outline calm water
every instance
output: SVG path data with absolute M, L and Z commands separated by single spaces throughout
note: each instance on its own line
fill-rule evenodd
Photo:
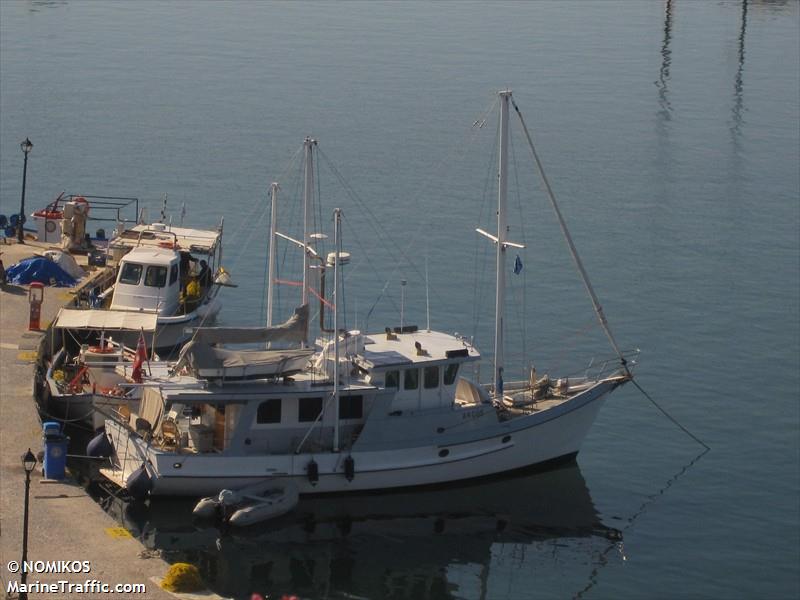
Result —
M 235 536 L 197 527 L 185 518 L 191 505 L 174 500 L 143 509 L 108 507 L 150 545 L 199 564 L 218 592 L 243 598 L 251 592 L 339 598 L 791 598 L 800 595 L 800 382 L 800 9 L 795 1 L 671 1 L 414 4 L 0 2 L 0 213 L 17 212 L 23 163 L 18 143 L 28 135 L 35 145 L 28 164 L 27 207 L 40 207 L 61 192 L 138 196 L 155 216 L 166 192 L 174 214 L 185 201 L 190 224 L 209 226 L 225 215 L 226 263 L 241 287 L 225 296 L 224 320 L 252 324 L 262 312 L 266 192 L 273 179 L 282 182 L 287 231 L 297 226 L 298 169 L 289 161 L 309 133 L 321 141 L 319 226 L 327 230 L 332 207 L 344 208 L 346 245 L 353 254 L 346 295 L 348 326 L 379 328 L 399 322 L 400 280 L 406 278 L 406 322 L 425 323 L 425 266 L 428 262 L 432 326 L 473 336 L 488 355 L 490 322 L 473 317 L 491 302 L 485 245 L 472 232 L 491 217 L 494 112 L 479 124 L 499 88 L 512 87 L 616 334 L 623 346 L 643 349 L 637 381 L 713 450 L 691 465 L 700 449 L 629 385 L 610 397 L 574 468 L 445 491 L 306 501 L 287 519 Z M 523 274 L 514 280 L 510 311 L 525 327 L 512 330 L 513 355 L 535 360 L 539 371 L 567 369 L 608 351 L 533 173 L 524 140 L 513 141 L 512 236 L 527 241 Z M 327 163 L 331 162 L 359 196 L 347 195 Z M 282 315 L 295 300 L 292 289 L 282 289 Z M 288 252 L 280 264 L 288 277 L 293 261 Z

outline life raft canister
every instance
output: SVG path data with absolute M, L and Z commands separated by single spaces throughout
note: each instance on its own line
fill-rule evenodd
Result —
M 88 216 L 90 208 L 90 205 L 86 198 L 82 196 L 76 196 L 71 200 L 78 204 L 83 204 L 83 214 Z

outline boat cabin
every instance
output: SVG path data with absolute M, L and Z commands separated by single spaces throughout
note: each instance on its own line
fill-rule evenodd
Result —
M 152 312 L 162 315 L 184 314 L 192 311 L 204 296 L 212 284 L 211 278 L 215 270 L 220 239 L 220 232 L 169 227 L 159 222 L 149 225 L 139 225 L 123 232 L 113 240 L 110 247 L 118 263 L 118 270 L 110 306 L 111 310 L 130 310 L 142 312 Z M 202 255 L 203 259 L 195 258 L 194 254 Z
M 205 453 L 210 452 L 243 455 L 263 455 L 328 450 L 334 446 L 335 426 L 339 429 L 339 448 L 349 448 L 358 439 L 368 420 L 446 412 L 453 408 L 477 405 L 490 401 L 483 390 L 461 375 L 466 364 L 480 359 L 476 349 L 459 338 L 444 333 L 415 330 L 368 337 L 354 331 L 343 340 L 340 356 L 340 386 L 337 416 L 333 394 L 333 355 L 328 343 L 319 354 L 314 368 L 262 381 L 209 380 L 204 389 L 189 389 L 186 385 L 147 390 L 139 417 L 145 419 L 154 438 L 185 452 Z M 164 422 L 169 435 L 163 436 Z M 184 382 L 193 376 L 183 374 Z
M 111 306 L 111 310 L 137 310 L 162 314 L 173 314 L 177 311 L 180 300 L 181 289 L 180 280 L 180 254 L 172 249 L 141 247 L 133 249 L 120 260 Z

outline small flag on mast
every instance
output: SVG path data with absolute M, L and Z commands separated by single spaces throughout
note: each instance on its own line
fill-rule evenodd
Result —
M 131 375 L 132 379 L 137 383 L 142 383 L 143 379 L 142 374 L 144 362 L 147 360 L 147 352 L 144 335 L 142 330 L 137 345 L 135 358 Z
M 519 255 L 517 255 L 515 260 L 513 272 L 518 275 L 523 269 L 523 264 L 521 259 Z

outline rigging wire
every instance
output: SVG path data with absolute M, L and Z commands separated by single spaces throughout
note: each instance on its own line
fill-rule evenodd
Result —
M 556 199 L 545 173 L 541 162 L 533 144 L 531 136 L 520 110 L 512 96 L 511 101 L 519 119 L 532 154 L 539 174 L 557 218 L 563 235 L 592 302 L 597 317 L 612 347 L 617 354 L 623 367 L 630 376 L 630 371 L 627 366 L 627 361 L 621 351 L 611 331 L 601 305 L 586 272 L 557 203 Z
M 486 300 L 485 292 L 488 288 L 481 283 L 486 280 L 487 262 L 486 257 L 491 246 L 484 243 L 475 243 L 473 277 L 473 328 L 472 337 L 473 341 L 477 338 L 480 319 L 482 312 L 481 308 Z M 492 204 L 487 200 L 492 182 L 497 180 L 497 173 L 496 169 L 499 138 L 500 123 L 498 118 L 492 150 L 490 155 L 481 198 L 478 223 L 483 223 L 485 207 Z M 474 232 L 475 239 L 481 242 L 479 233 Z

